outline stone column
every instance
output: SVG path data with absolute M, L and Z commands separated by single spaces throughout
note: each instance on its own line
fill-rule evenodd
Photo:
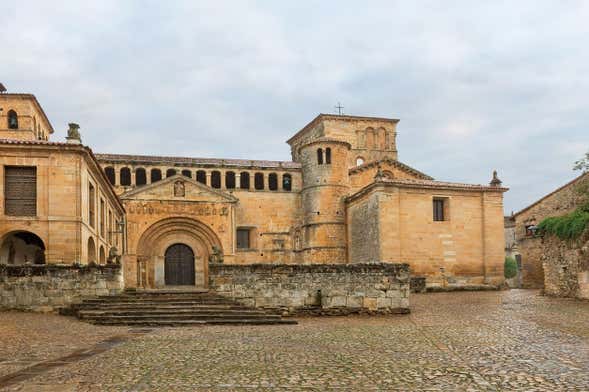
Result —
M 113 165 L 113 167 L 115 174 L 115 186 L 120 186 L 120 167 L 117 165 Z
M 221 179 L 221 185 L 220 189 L 222 190 L 226 190 L 226 171 L 224 170 L 219 170 Z

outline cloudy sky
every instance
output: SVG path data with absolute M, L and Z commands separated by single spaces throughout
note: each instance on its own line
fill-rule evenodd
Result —
M 83 141 L 97 152 L 288 160 L 290 156 L 285 140 L 319 113 L 333 113 L 335 104 L 342 101 L 345 114 L 400 118 L 398 142 L 400 160 L 441 180 L 487 183 L 494 168 L 510 189 L 505 198 L 505 213 L 520 209 L 575 176 L 571 165 L 589 149 L 589 1 L 580 1 L 248 1 L 75 1 L 12 2 L 0 11 L 0 79 L 11 92 L 31 92 L 37 96 L 57 131 L 52 140 L 63 140 L 68 121 L 80 122 Z

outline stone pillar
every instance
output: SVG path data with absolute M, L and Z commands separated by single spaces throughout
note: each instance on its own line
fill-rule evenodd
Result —
M 268 172 L 261 172 L 263 173 L 264 183 L 264 190 L 269 190 L 269 184 L 268 180 L 269 174 Z
M 236 189 L 240 189 L 241 187 L 241 177 L 240 172 L 236 172 L 235 175 L 235 187 Z
M 135 171 L 136 169 L 135 167 L 131 167 L 131 186 L 136 186 L 136 175 Z
M 117 165 L 113 165 L 113 169 L 115 174 L 115 186 L 120 186 L 120 167 Z

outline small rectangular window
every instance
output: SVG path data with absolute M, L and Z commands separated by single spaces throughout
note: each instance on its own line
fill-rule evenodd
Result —
M 237 248 L 240 249 L 249 249 L 251 248 L 250 243 L 250 230 L 248 229 L 237 229 Z
M 434 198 L 433 201 L 433 220 L 436 221 L 444 221 L 448 220 L 448 216 L 447 209 L 448 199 L 446 198 Z

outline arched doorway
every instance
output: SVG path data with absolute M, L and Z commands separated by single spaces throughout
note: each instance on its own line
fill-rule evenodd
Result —
M 106 264 L 106 255 L 105 250 L 103 246 L 100 246 L 99 255 L 99 260 L 100 264 Z
M 195 276 L 194 253 L 190 247 L 181 243 L 177 243 L 168 247 L 165 253 L 165 285 L 195 285 Z
M 164 288 L 169 285 L 192 285 L 198 288 L 206 288 L 208 284 L 208 260 L 214 246 L 222 250 L 222 245 L 214 231 L 204 223 L 194 219 L 183 217 L 169 217 L 155 223 L 143 232 L 136 246 L 136 283 L 138 287 L 155 288 Z M 176 254 L 176 261 L 179 256 L 183 267 L 177 267 L 187 271 L 182 274 L 193 278 L 189 282 L 173 278 L 168 269 L 172 268 L 172 264 L 168 265 L 167 261 L 173 249 Z M 173 245 L 182 245 L 188 248 L 183 250 Z M 187 259 L 192 259 L 192 266 L 188 267 Z
M 4 264 L 21 265 L 26 263 L 39 264 L 45 264 L 45 245 L 41 238 L 32 232 L 24 231 L 15 231 L 4 236 L 0 249 L 0 264 Z

